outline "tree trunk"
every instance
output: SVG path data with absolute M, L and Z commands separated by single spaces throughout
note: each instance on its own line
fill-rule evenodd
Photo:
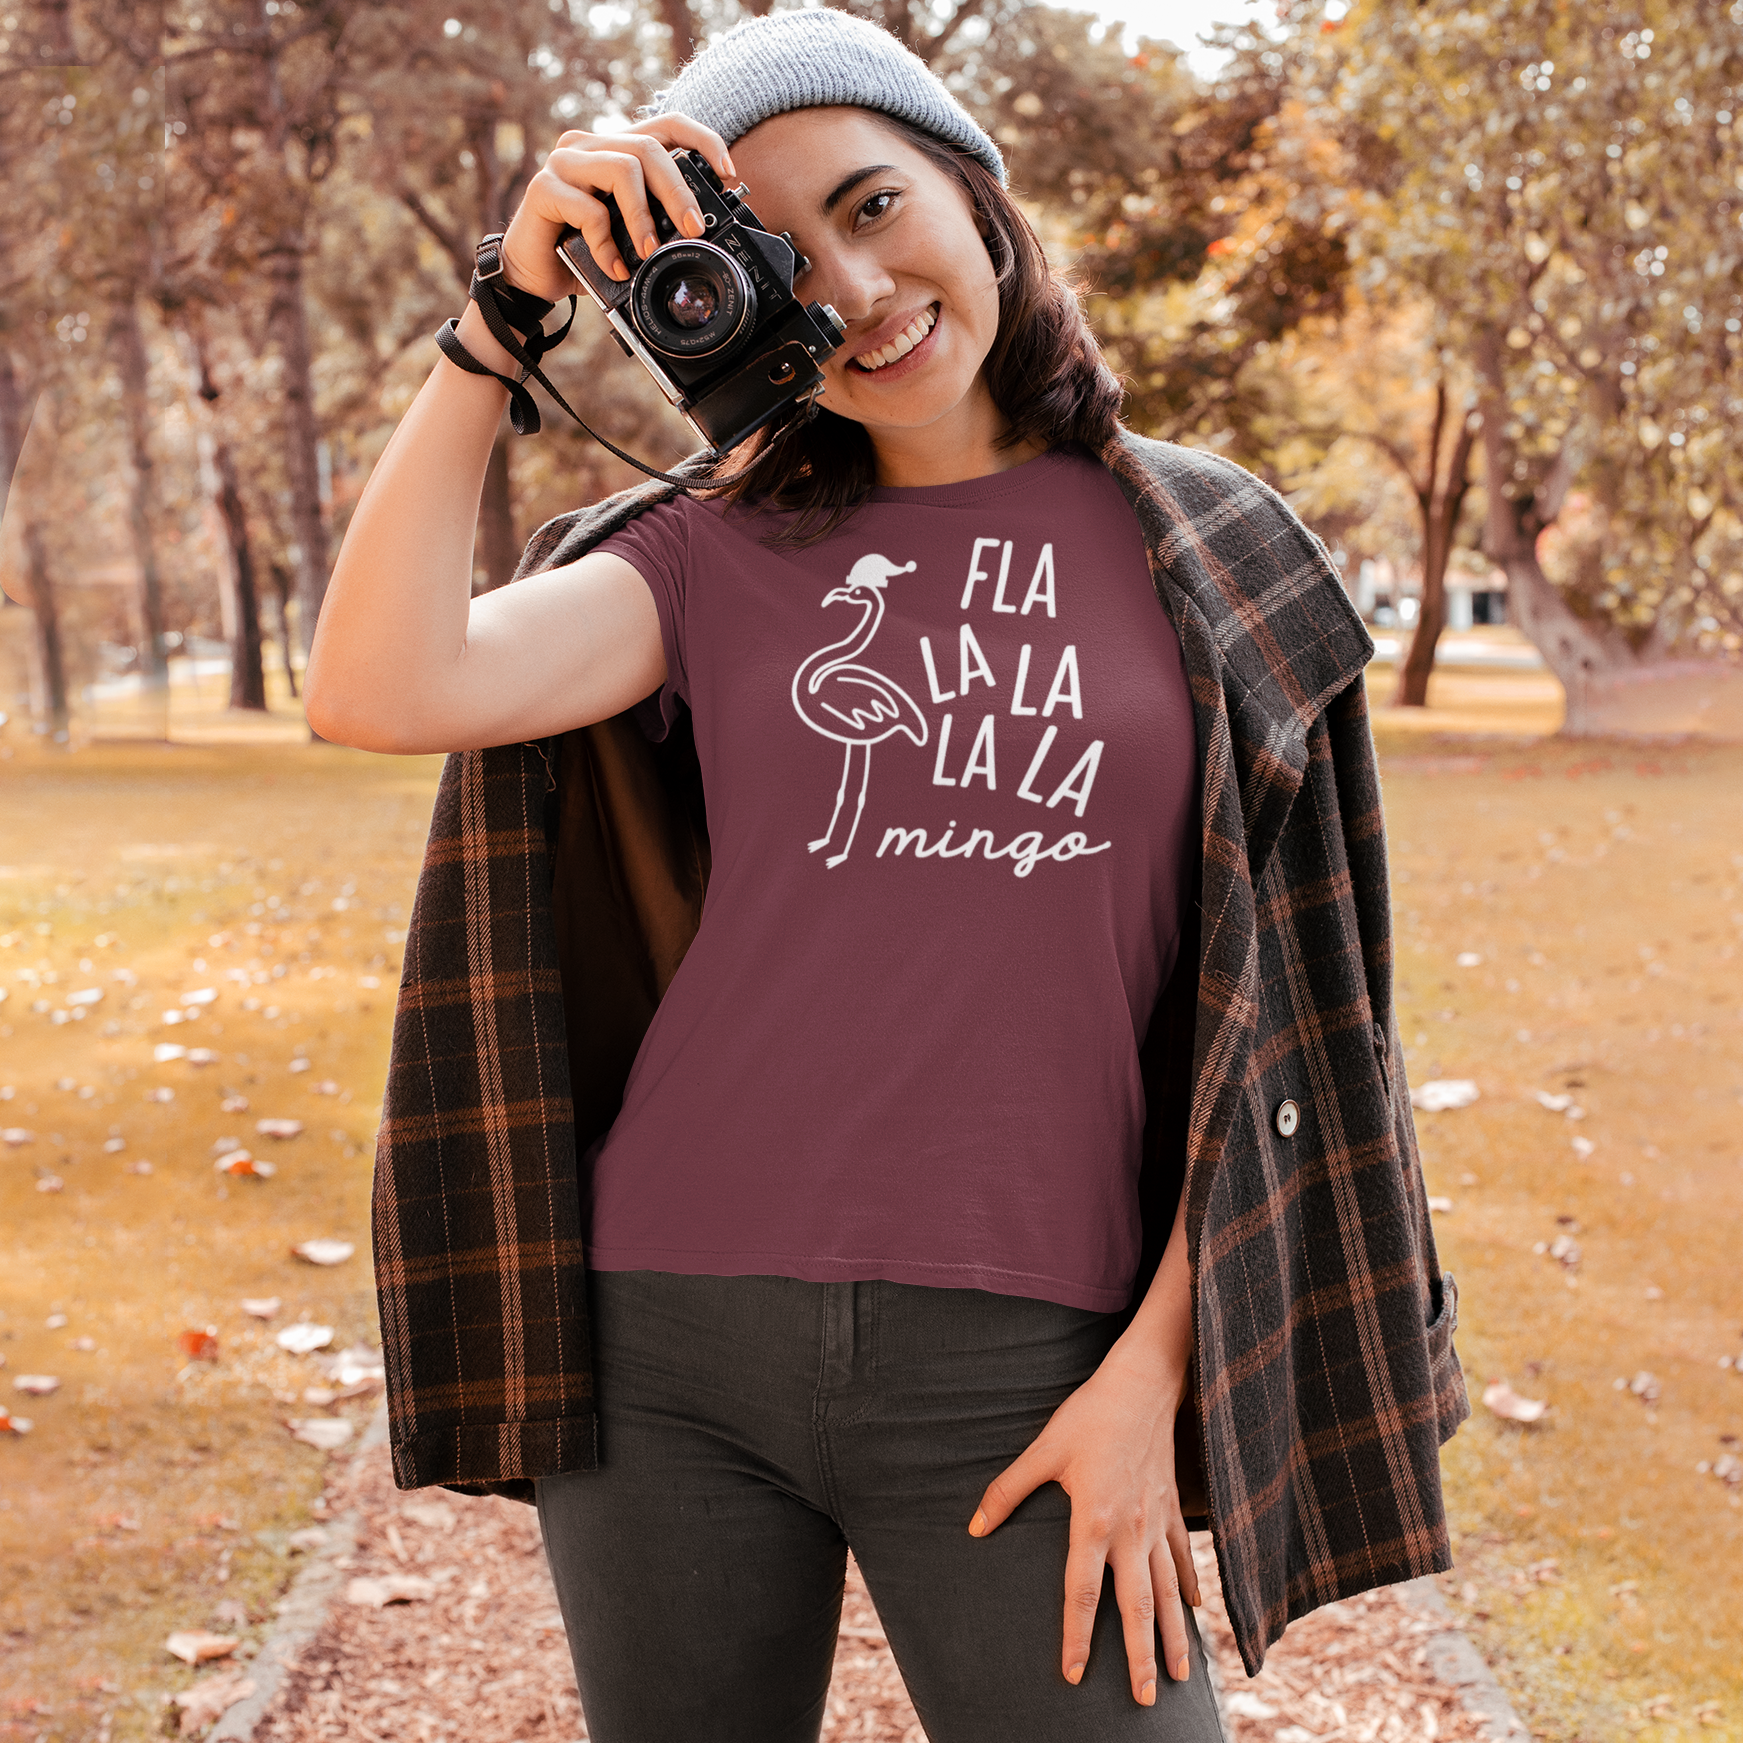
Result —
M 1578 616 L 1543 571 L 1537 556 L 1537 538 L 1557 518 L 1577 465 L 1573 448 L 1566 445 L 1540 486 L 1528 489 L 1515 481 L 1512 446 L 1505 433 L 1508 420 L 1501 335 L 1491 330 L 1478 336 L 1477 359 L 1483 386 L 1482 429 L 1488 509 L 1484 543 L 1487 555 L 1502 567 L 1508 578 L 1508 616 L 1537 648 L 1565 691 L 1564 734 L 1585 737 L 1603 729 L 1595 723 L 1592 704 L 1607 675 L 1638 663 L 1626 637 L 1607 623 Z
M 479 535 L 480 554 L 485 574 L 485 591 L 497 589 L 512 580 L 522 551 L 514 527 L 509 454 L 510 432 L 506 417 L 499 429 L 489 457 L 480 504 Z
M 34 394 L 28 393 L 10 351 L 0 347 L 0 521 L 3 521 L 12 481 L 19 463 L 33 408 Z
M 1429 682 L 1434 666 L 1438 641 L 1446 622 L 1445 578 L 1456 539 L 1459 518 L 1470 487 L 1469 462 L 1476 438 L 1469 416 L 1461 416 L 1443 481 L 1441 477 L 1441 442 L 1447 414 L 1448 388 L 1443 378 L 1437 394 L 1436 412 L 1429 445 L 1426 487 L 1416 486 L 1422 529 L 1423 580 L 1418 620 L 1400 673 L 1395 706 L 1426 706 Z
M 233 633 L 230 708 L 266 710 L 258 593 L 246 514 L 234 454 L 215 412 L 221 391 L 213 377 L 203 319 L 197 315 L 182 325 L 193 350 L 199 374 L 199 396 L 212 410 L 213 461 L 218 480 L 217 500 L 232 555 L 236 606 Z
M 292 639 L 290 627 L 289 609 L 293 591 L 293 579 L 289 570 L 277 563 L 272 563 L 271 570 L 279 611 L 280 641 L 284 670 L 290 696 L 295 700 L 299 694 L 292 654 Z
M 122 405 L 133 469 L 133 483 L 129 498 L 129 524 L 138 572 L 138 610 L 141 635 L 138 668 L 143 686 L 159 689 L 167 684 L 167 662 L 164 635 L 161 581 L 156 560 L 153 520 L 155 505 L 155 476 L 149 448 L 151 421 L 148 357 L 136 299 L 129 293 L 116 306 L 110 328 L 122 387 Z
M 30 604 L 35 618 L 37 662 L 42 682 L 42 697 L 46 728 L 54 744 L 67 743 L 69 718 L 64 654 L 54 589 L 48 562 L 42 525 L 33 509 L 26 517 L 23 530 Z
M 689 61 L 696 51 L 695 25 L 686 0 L 659 0 L 661 17 L 671 32 L 671 65 L 675 71 Z
M 298 636 L 305 656 L 310 648 L 328 580 L 327 536 L 320 497 L 317 425 L 312 374 L 312 352 L 305 299 L 303 238 L 301 233 L 284 236 L 266 258 L 271 288 L 268 324 L 282 358 L 286 469 L 290 487 L 297 602 L 299 607 Z
M 232 654 L 231 709 L 266 710 L 258 596 L 247 519 L 234 457 L 227 440 L 220 436 L 215 443 L 214 462 L 219 478 L 219 507 L 224 520 L 235 566 L 236 622 Z

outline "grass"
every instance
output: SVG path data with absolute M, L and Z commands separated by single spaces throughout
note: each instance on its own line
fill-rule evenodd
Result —
M 438 764 L 394 762 L 306 744 L 213 747 L 102 743 L 59 756 L 26 746 L 0 766 L 0 949 L 0 1125 L 36 1134 L 0 1150 L 0 1224 L 7 1231 L 0 1297 L 0 1403 L 34 1420 L 29 1436 L 0 1440 L 0 1738 L 132 1738 L 158 1733 L 163 1695 L 193 1680 L 162 1648 L 172 1629 L 209 1626 L 256 1641 L 291 1570 L 284 1544 L 320 1493 L 327 1455 L 292 1441 L 283 1420 L 328 1414 L 300 1396 L 319 1374 L 274 1345 L 275 1330 L 303 1316 L 335 1328 L 334 1349 L 376 1336 L 367 1239 L 369 1172 L 401 937 Z M 229 1136 L 278 1167 L 271 1180 L 231 1179 L 214 1172 L 214 1143 Z M 291 1245 L 321 1235 L 353 1241 L 357 1257 L 328 1270 L 292 1258 Z M 162 1023 L 185 989 L 220 989 L 192 1022 Z M 220 1360 L 190 1363 L 177 1339 L 215 1326 Z M 218 1063 L 152 1062 L 159 1041 L 211 1049 Z M 280 1142 L 255 1135 L 259 1117 L 300 1118 L 304 1133 Z M 23 1397 L 10 1384 L 19 1373 L 59 1376 L 53 1396 Z M 284 1304 L 270 1325 L 242 1314 L 239 1300 L 272 1295 Z M 65 995 L 95 986 L 105 995 L 95 1006 L 68 1006 Z M 367 1416 L 368 1398 L 333 1410 Z
M 1496 1377 L 1552 1407 L 1531 1429 L 1500 1421 L 1480 1404 L 1443 1461 L 1459 1569 L 1444 1582 L 1454 1606 L 1539 1736 L 1592 1743 L 1628 1735 L 1743 1738 L 1737 1647 L 1743 1636 L 1743 1491 L 1698 1468 L 1736 1452 L 1743 1432 L 1743 1298 L 1737 1286 L 1736 1237 L 1743 1197 L 1743 748 L 1434 737 L 1382 710 L 1378 725 L 1394 873 L 1400 1019 L 1411 1082 L 1471 1077 L 1482 1093 L 1471 1108 L 1417 1116 L 1429 1189 L 1454 1207 L 1436 1218 L 1442 1258 L 1462 1283 L 1460 1350 L 1474 1394 Z M 1459 709 L 1473 707 L 1507 680 L 1464 678 Z M 1571 1096 L 1583 1119 L 1544 1109 L 1536 1092 Z M 1542 1250 L 1565 1234 L 1580 1248 L 1572 1268 Z M 1656 1404 L 1617 1384 L 1645 1373 L 1656 1378 Z
M 223 745 L 212 722 L 188 745 L 94 743 L 60 756 L 23 745 L 0 769 L 0 1072 L 0 1122 L 38 1135 L 0 1153 L 0 1215 L 6 1231 L 0 1397 L 36 1419 L 33 1434 L 0 1446 L 0 1739 L 77 1740 L 157 1734 L 163 1695 L 193 1679 L 161 1650 L 171 1629 L 212 1624 L 257 1640 L 293 1567 L 284 1538 L 308 1520 L 327 1462 L 282 1428 L 314 1374 L 272 1344 L 273 1330 L 308 1312 L 346 1343 L 375 1331 L 367 1258 L 368 1175 L 398 952 L 438 765 L 371 758 L 291 741 Z M 1709 1466 L 1743 1430 L 1743 1308 L 1733 1250 L 1743 1185 L 1743 749 L 1561 744 L 1554 684 L 1528 674 L 1440 673 L 1424 712 L 1376 711 L 1396 881 L 1399 1007 L 1412 1081 L 1470 1076 L 1482 1091 L 1474 1107 L 1418 1117 L 1443 1260 L 1462 1282 L 1461 1350 L 1475 1393 L 1496 1377 L 1552 1407 L 1529 1431 L 1477 1410 L 1444 1459 L 1458 1569 L 1444 1584 L 1536 1734 L 1560 1742 L 1743 1736 L 1736 1644 L 1743 1636 L 1743 1505 Z M 212 1145 L 238 1135 L 281 1167 L 264 1183 L 215 1175 Z M 358 1257 L 328 1272 L 292 1260 L 288 1247 L 313 1234 L 356 1241 Z M 305 1133 L 267 1150 L 251 1128 L 258 1115 L 300 1117 Z M 187 1363 L 177 1336 L 216 1324 L 220 1361 Z M 194 1023 L 161 1023 L 184 989 L 221 989 Z M 218 1051 L 216 1064 L 152 1063 L 164 1040 Z M 51 1020 L 68 992 L 95 985 L 106 995 L 83 1019 Z M 59 1393 L 27 1401 L 8 1384 L 25 1371 L 60 1374 Z M 239 1299 L 282 1296 L 271 1326 L 242 1316 Z M 1533 1249 L 1564 1234 L 1582 1249 L 1575 1269 Z M 1536 1091 L 1572 1095 L 1584 1119 L 1544 1110 Z M 1613 1383 L 1654 1374 L 1655 1405 Z M 246 1116 L 221 1112 L 226 1093 L 249 1098 Z

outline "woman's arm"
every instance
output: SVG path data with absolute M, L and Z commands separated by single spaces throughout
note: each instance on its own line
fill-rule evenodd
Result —
M 305 693 L 309 723 L 324 737 L 366 749 L 407 753 L 467 749 L 537 737 L 614 714 L 663 684 L 665 665 L 653 596 L 635 569 L 620 558 L 596 554 L 473 600 L 471 593 L 474 537 L 484 474 L 507 396 L 500 383 L 462 371 L 442 357 L 377 463 L 347 530 L 313 640 Z M 535 179 L 504 240 L 510 282 L 553 301 L 575 287 L 553 251 L 565 224 L 580 227 L 600 264 L 621 280 L 629 274 L 611 241 L 603 195 L 614 196 L 633 234 L 647 233 L 650 189 L 686 233 L 701 233 L 700 215 L 665 146 L 693 146 L 730 174 L 730 157 L 714 133 L 681 116 L 668 116 L 614 139 L 566 133 Z M 491 336 L 477 306 L 468 302 L 458 333 L 472 356 L 507 375 L 519 370 Z
M 1092 1376 L 1059 1407 L 1040 1436 L 989 1486 L 968 1529 L 979 1537 L 1003 1522 L 1028 1493 L 1056 1479 L 1071 1498 L 1071 1533 L 1066 1572 L 1062 1669 L 1074 1685 L 1084 1674 L 1106 1565 L 1113 1567 L 1134 1699 L 1154 1705 L 1156 1690 L 1155 1626 L 1160 1623 L 1168 1675 L 1185 1681 L 1190 1661 L 1182 1602 L 1200 1603 L 1199 1587 L 1175 1476 L 1174 1425 L 1187 1391 L 1192 1347 L 1191 1293 L 1183 1192 L 1167 1247 L 1139 1311 Z

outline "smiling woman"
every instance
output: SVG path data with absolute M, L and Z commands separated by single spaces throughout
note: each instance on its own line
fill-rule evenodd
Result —
M 1322 548 L 1269 489 L 1228 462 L 1132 436 L 1085 318 L 1007 191 L 999 150 L 925 65 L 875 25 L 817 6 L 749 20 L 710 45 L 632 128 L 562 136 L 490 259 L 515 292 L 554 302 L 580 272 L 608 315 L 641 284 L 670 321 L 707 328 L 730 274 L 673 276 L 736 240 L 685 150 L 746 189 L 804 317 L 833 315 L 820 410 L 542 529 L 513 587 L 469 597 L 476 503 L 514 361 L 471 306 L 353 513 L 310 660 L 307 709 L 322 735 L 381 750 L 452 750 L 410 936 L 377 1168 L 376 1241 L 397 1482 L 488 1490 L 536 1502 L 592 1735 L 605 1743 L 813 1743 L 825 1708 L 849 1542 L 935 1743 L 1210 1743 L 1221 1736 L 1197 1630 L 1188 1520 L 1209 1522 L 1248 1666 L 1303 1609 L 1448 1565 L 1437 1448 L 1466 1412 L 1392 1022 L 1383 835 L 1361 675 L 1372 648 Z
M 1116 430 L 1121 390 L 1102 359 L 1071 287 L 1050 270 L 1039 241 L 1005 186 L 976 152 L 928 133 L 913 122 L 863 109 L 810 108 L 767 119 L 734 146 L 737 166 L 760 189 L 771 226 L 791 231 L 812 265 L 795 288 L 805 295 L 827 294 L 847 323 L 846 341 L 825 367 L 826 390 L 803 446 L 763 430 L 725 459 L 721 469 L 744 473 L 727 495 L 798 510 L 784 543 L 823 537 L 863 503 L 874 486 L 954 481 L 940 474 L 940 456 L 954 456 L 954 478 L 983 476 L 1057 447 L 1099 452 Z M 827 166 L 853 161 L 857 152 L 867 161 L 830 186 Z M 807 210 L 803 191 L 813 181 L 829 190 Z

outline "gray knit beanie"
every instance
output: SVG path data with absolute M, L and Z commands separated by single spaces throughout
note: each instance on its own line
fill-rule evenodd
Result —
M 650 117 L 678 111 L 713 129 L 729 146 L 767 117 L 812 106 L 847 105 L 876 110 L 908 122 L 943 141 L 967 150 L 1004 184 L 1006 170 L 999 149 L 926 65 L 887 30 L 827 6 L 750 18 L 698 52 L 643 112 Z

